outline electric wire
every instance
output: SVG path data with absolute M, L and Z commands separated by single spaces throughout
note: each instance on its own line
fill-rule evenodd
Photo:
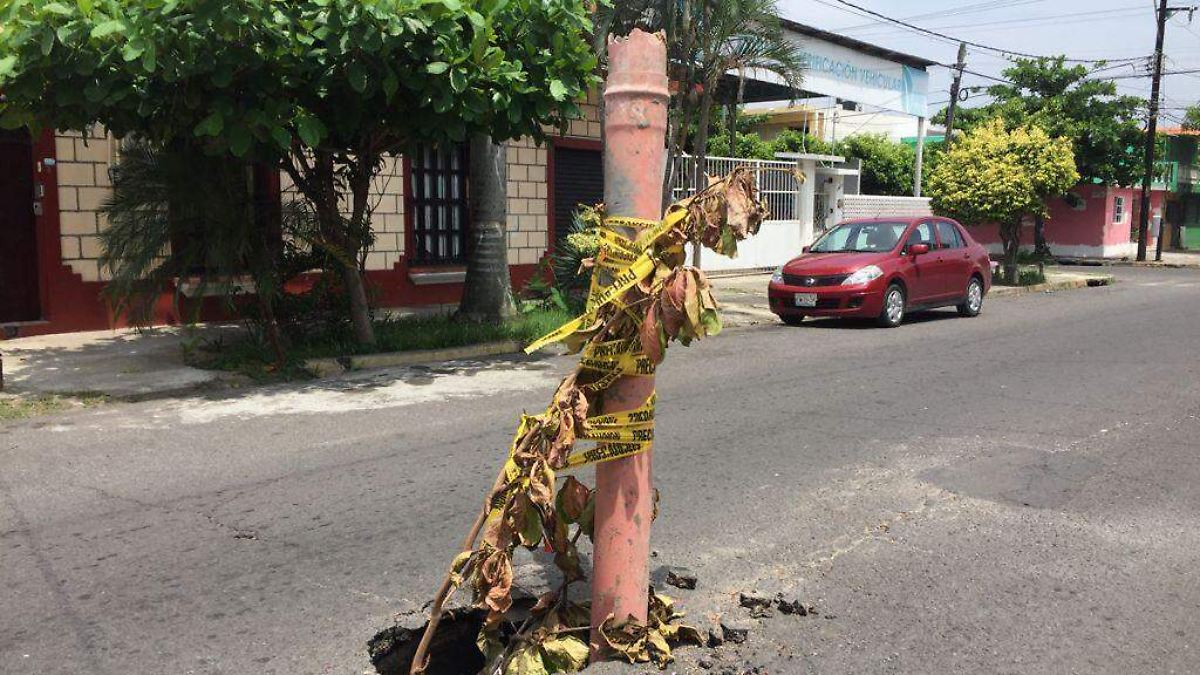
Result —
M 963 43 L 981 49 L 998 53 L 1025 58 L 1039 59 L 1048 58 L 1047 56 L 996 47 L 982 43 L 958 38 L 912 24 L 902 20 L 894 18 L 864 7 L 848 0 L 832 0 L 838 3 L 880 20 L 948 42 L 955 43 Z M 1065 61 L 1076 63 L 1110 63 L 1118 61 L 1134 61 L 1144 58 L 1143 56 L 1103 59 L 1084 59 L 1066 58 Z M 828 0 L 814 0 L 822 5 L 833 6 Z

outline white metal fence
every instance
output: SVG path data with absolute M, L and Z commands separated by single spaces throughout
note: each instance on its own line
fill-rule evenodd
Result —
M 773 169 L 768 171 L 755 171 L 755 179 L 760 195 L 770 211 L 769 220 L 795 220 L 799 218 L 799 196 L 800 184 L 794 173 L 796 166 L 795 162 L 735 158 L 710 156 L 705 159 L 703 171 L 709 176 L 724 176 L 736 168 L 744 166 L 759 169 Z M 671 198 L 675 201 L 694 194 L 696 163 L 693 157 L 685 155 L 676 159 L 672 176 Z

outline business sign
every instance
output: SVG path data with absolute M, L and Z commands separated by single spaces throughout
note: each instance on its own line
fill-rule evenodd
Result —
M 802 54 L 806 64 L 803 87 L 806 91 L 921 117 L 928 116 L 928 75 L 925 71 L 813 37 L 791 38 L 800 42 Z

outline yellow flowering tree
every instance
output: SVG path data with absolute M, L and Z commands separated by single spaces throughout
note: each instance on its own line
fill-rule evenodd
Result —
M 1017 256 L 1020 245 L 1021 222 L 1025 215 L 1047 216 L 1046 198 L 1064 193 L 1079 181 L 1070 139 L 1051 137 L 1039 127 L 1026 125 L 1009 130 L 1001 119 L 996 118 L 974 129 L 955 142 L 928 178 L 927 187 L 935 213 L 957 219 L 965 225 L 997 223 L 1004 250 L 1003 262 L 1005 283 L 1017 283 Z

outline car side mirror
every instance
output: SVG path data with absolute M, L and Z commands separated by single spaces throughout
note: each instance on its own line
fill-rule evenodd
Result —
M 915 256 L 929 253 L 930 249 L 929 245 L 925 243 L 916 243 L 908 246 L 908 250 L 909 254 Z
M 811 250 L 811 246 L 802 246 L 802 253 L 805 254 L 809 253 Z

